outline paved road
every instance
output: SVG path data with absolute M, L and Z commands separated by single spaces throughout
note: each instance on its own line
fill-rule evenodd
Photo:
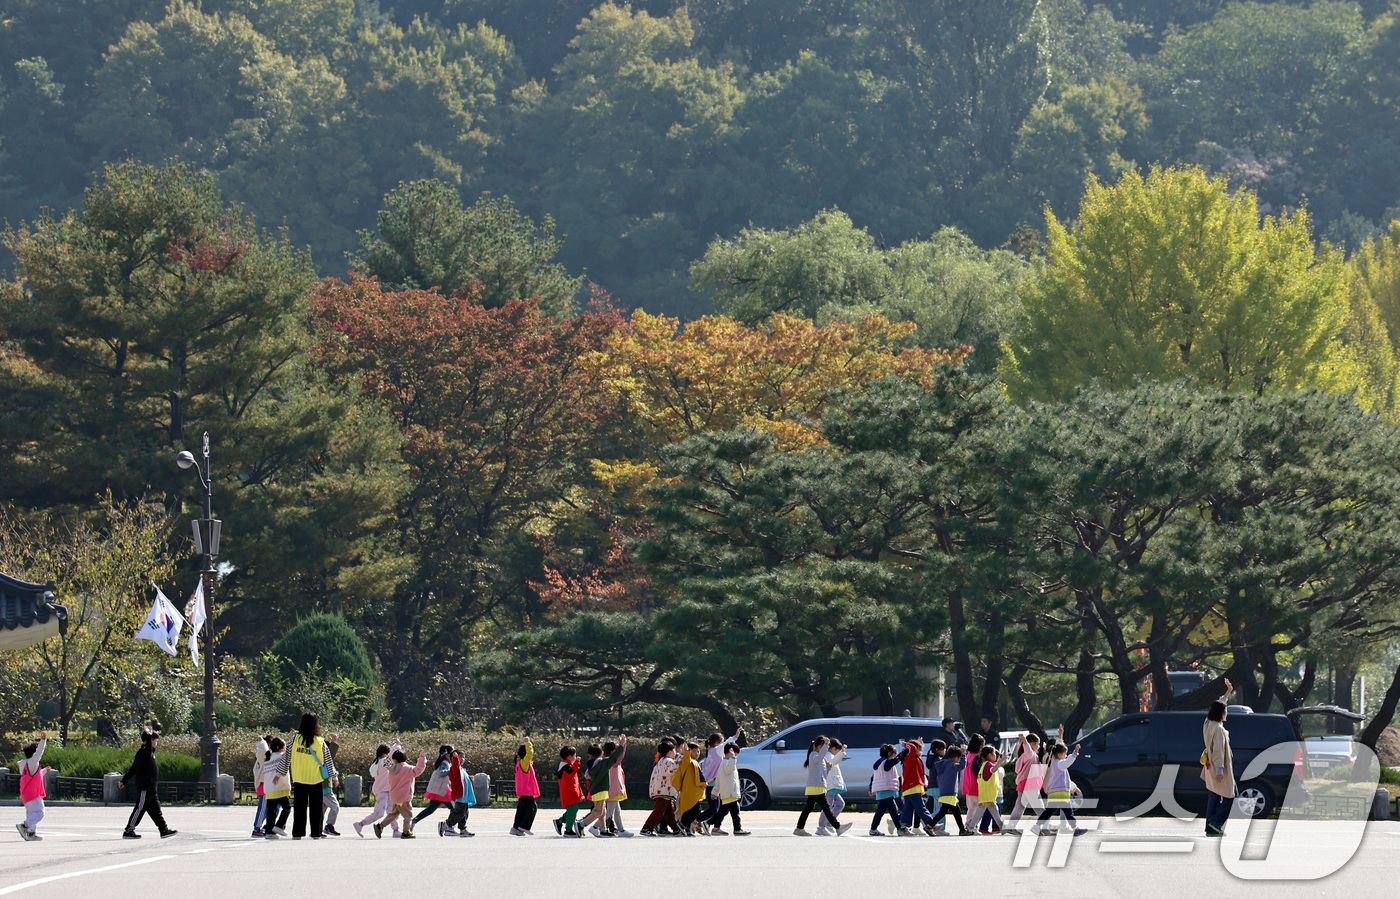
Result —
M 867 838 L 868 813 L 855 813 L 852 833 L 838 839 L 793 837 L 794 812 L 752 813 L 744 817 L 753 837 L 595 839 L 567 840 L 554 836 L 547 812 L 540 814 L 534 838 L 511 837 L 509 810 L 474 810 L 471 815 L 472 839 L 439 839 L 433 818 L 422 824 L 416 841 L 357 839 L 346 824 L 347 836 L 316 842 L 250 840 L 248 808 L 174 808 L 167 814 L 180 835 L 162 842 L 147 823 L 146 838 L 138 842 L 119 839 L 127 812 L 117 808 L 52 808 L 41 826 L 44 842 L 23 842 L 7 819 L 0 828 L 0 896 L 57 897 L 239 899 L 270 893 L 332 899 L 486 895 L 520 897 L 596 894 L 613 899 L 654 899 L 669 895 L 847 897 L 889 896 L 921 892 L 962 896 L 1200 896 L 1215 888 L 1248 895 L 1368 895 L 1393 888 L 1400 850 L 1400 823 L 1372 822 L 1355 856 L 1339 872 L 1319 882 L 1258 883 L 1236 879 L 1222 867 L 1219 843 L 1197 836 L 1199 825 L 1164 818 L 1100 823 L 1100 829 L 1061 845 L 1068 850 L 1063 867 L 1051 867 L 1055 838 L 1043 836 L 1032 846 L 1013 837 Z M 1332 822 L 1303 823 L 1305 851 L 1289 850 L 1295 860 L 1347 845 L 1346 825 Z M 1246 857 L 1266 851 L 1257 831 L 1249 833 Z M 1124 853 L 1145 844 L 1159 847 L 1152 854 Z M 628 813 L 630 826 L 640 825 L 642 814 Z M 355 819 L 355 810 L 345 809 L 341 823 Z M 0 809 L 18 821 L 19 808 Z

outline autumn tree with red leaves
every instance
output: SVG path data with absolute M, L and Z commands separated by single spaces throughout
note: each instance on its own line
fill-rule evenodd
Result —
M 424 660 L 456 658 L 487 625 L 525 625 L 542 610 L 532 583 L 546 580 L 540 567 L 541 539 L 578 503 L 577 485 L 588 479 L 588 463 L 617 443 L 623 401 L 594 360 L 621 322 L 611 311 L 591 311 L 567 320 L 545 316 L 533 301 L 511 300 L 496 308 L 484 308 L 472 283 L 452 297 L 433 291 L 386 292 L 375 279 L 357 278 L 323 283 L 312 303 L 320 357 L 327 369 L 381 403 L 402 432 L 402 456 L 412 483 L 398 510 L 400 550 L 413 562 L 413 573 L 401 586 L 387 615 L 408 644 L 399 659 L 401 690 L 409 693 Z M 392 659 L 394 647 L 380 647 Z

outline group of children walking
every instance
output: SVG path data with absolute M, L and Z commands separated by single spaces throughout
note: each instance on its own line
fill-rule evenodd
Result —
M 1079 755 L 1058 739 L 1043 750 L 1036 735 L 1021 736 L 1013 763 L 1017 800 L 1005 826 L 1000 811 L 1003 771 L 999 750 L 973 734 L 966 748 L 921 738 L 882 746 L 867 785 L 876 804 L 868 835 L 885 836 L 879 825 L 888 816 L 890 834 L 946 836 L 943 820 L 951 815 L 961 835 L 1015 833 L 1026 810 L 1039 811 L 1035 832 L 1058 813 L 1079 836 L 1071 801 L 1075 789 L 1068 771 Z M 703 744 L 672 735 L 658 743 L 647 788 L 654 807 L 638 832 L 644 836 L 747 836 L 740 819 L 739 730 L 728 738 L 713 732 Z M 336 736 L 323 740 L 314 716 L 307 716 L 291 740 L 265 734 L 258 742 L 253 772 L 258 794 L 253 837 L 283 838 L 294 794 L 297 802 L 294 838 L 302 836 L 309 816 L 313 838 L 340 835 L 335 826 L 339 808 L 334 791 L 340 776 L 335 766 Z M 437 827 L 439 836 L 472 837 L 466 822 L 476 797 L 460 751 L 448 744 L 439 747 L 424 794 L 429 804 L 413 815 L 416 779 L 428 768 L 426 752 L 414 764 L 397 741 L 379 745 L 369 771 L 375 803 L 372 812 L 352 826 L 359 837 L 368 825 L 377 839 L 388 829 L 396 838 L 413 839 L 416 824 L 444 808 L 449 814 Z M 563 746 L 555 772 L 563 813 L 552 821 L 557 834 L 569 838 L 634 836 L 622 823 L 622 804 L 628 797 L 623 765 L 629 746 L 625 737 L 588 746 L 582 759 L 574 746 Z M 807 820 L 817 812 L 816 835 L 844 835 L 853 825 L 840 822 L 847 789 L 841 765 L 850 756 L 840 741 L 822 736 L 811 742 L 806 757 L 806 802 L 793 833 L 808 837 Z M 124 836 L 132 839 L 143 815 L 149 814 L 164 838 L 176 833 L 166 826 L 156 795 L 155 733 L 146 728 L 132 767 L 123 778 L 139 790 Z M 38 741 L 24 747 L 19 787 L 27 816 L 16 828 L 25 840 L 40 840 L 36 827 L 44 815 L 43 757 L 47 734 L 40 732 Z M 517 748 L 513 768 L 517 805 L 511 835 L 531 836 L 540 796 L 532 739 Z M 722 829 L 727 816 L 733 828 Z
M 1040 812 L 1033 832 L 1059 813 L 1078 836 L 1086 831 L 1076 826 L 1072 802 L 1074 787 L 1068 771 L 1078 756 L 1078 745 L 1072 753 L 1058 740 L 1043 753 L 1039 738 L 1033 734 L 1020 737 L 1013 768 L 1018 800 L 1004 826 L 999 802 L 1004 792 L 1001 753 L 997 747 L 986 745 L 981 735 L 972 735 L 966 749 L 934 739 L 925 747 L 923 738 L 882 746 L 869 783 L 869 793 L 877 802 L 869 833 L 873 837 L 885 836 L 880 829 L 881 820 L 888 814 L 891 833 L 913 837 L 920 826 L 928 836 L 949 836 L 948 831 L 939 827 L 950 814 L 962 836 L 1021 833 L 1017 826 L 1028 809 Z M 839 765 L 841 744 L 819 737 L 808 750 L 808 768 L 824 761 L 829 770 Z M 806 810 L 799 819 L 796 834 L 805 835 Z M 960 801 L 967 803 L 966 823 L 961 814 Z M 813 794 L 813 775 L 809 775 L 809 794 Z M 813 795 L 808 796 L 808 812 L 813 806 Z

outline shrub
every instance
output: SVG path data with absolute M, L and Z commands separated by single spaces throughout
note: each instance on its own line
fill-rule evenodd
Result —
M 277 657 L 275 677 L 283 683 L 290 683 L 315 666 L 329 679 L 347 678 L 367 692 L 378 686 L 379 679 L 371 663 L 363 641 L 341 617 L 330 614 L 318 614 L 304 619 L 291 629 L 273 646 L 271 655 Z
M 125 773 L 131 764 L 135 753 L 135 746 L 128 748 L 101 746 L 64 747 L 50 745 L 43 757 L 43 764 L 54 769 L 60 776 L 99 779 L 108 773 Z M 178 751 L 158 751 L 156 755 L 162 781 L 199 781 L 201 772 L 199 759 Z M 12 770 L 17 769 L 20 755 L 10 766 Z

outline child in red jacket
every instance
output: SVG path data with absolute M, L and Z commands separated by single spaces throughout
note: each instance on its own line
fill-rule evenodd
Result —
M 923 758 L 924 743 L 921 736 L 912 741 L 907 741 L 903 744 L 906 750 L 903 763 L 902 788 L 903 807 L 900 818 L 900 836 L 915 836 L 912 828 L 917 817 L 926 835 L 933 836 L 933 815 L 929 810 L 924 800 L 928 785 L 926 768 Z
M 560 761 L 556 771 L 556 777 L 559 783 L 560 798 L 563 815 L 553 821 L 556 833 L 568 837 L 580 837 L 581 835 L 575 825 L 576 817 L 580 809 L 589 804 L 580 782 L 580 771 L 582 763 L 574 746 L 566 745 L 560 750 Z

